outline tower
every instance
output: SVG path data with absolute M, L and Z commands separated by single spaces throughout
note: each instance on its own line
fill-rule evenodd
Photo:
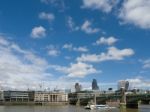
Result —
M 97 80 L 95 79 L 93 79 L 92 84 L 92 90 L 99 90 L 99 88 L 97 84 Z

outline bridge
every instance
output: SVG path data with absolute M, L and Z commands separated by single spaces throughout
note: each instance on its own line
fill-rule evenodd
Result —
M 138 104 L 140 103 L 141 104 L 150 104 L 150 93 L 144 94 L 127 94 L 123 93 L 115 94 L 117 93 L 103 94 L 91 92 L 85 91 L 84 92 L 72 93 L 69 94 L 69 100 L 70 104 L 77 105 L 87 105 L 88 103 L 92 103 L 96 102 L 98 104 L 105 104 L 109 102 L 115 102 L 113 103 L 118 104 L 118 106 L 122 104 L 126 106 L 128 108 L 138 108 Z

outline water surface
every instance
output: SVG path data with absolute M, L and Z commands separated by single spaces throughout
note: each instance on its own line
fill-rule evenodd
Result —
M 148 106 L 143 106 L 138 109 L 117 109 L 119 108 L 108 110 L 103 111 L 105 110 L 103 110 L 99 111 L 101 110 L 85 110 L 84 107 L 74 106 L 0 106 L 0 112 L 150 112 L 150 105 Z

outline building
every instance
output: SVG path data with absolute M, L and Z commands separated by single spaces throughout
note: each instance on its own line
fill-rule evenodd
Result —
M 93 79 L 92 84 L 92 90 L 99 90 L 99 88 L 97 84 L 97 80 L 95 79 Z
M 42 102 L 40 103 L 44 102 L 51 103 L 64 102 L 68 102 L 68 94 L 64 93 L 54 92 L 40 91 L 37 91 L 36 90 L 35 95 L 34 101 L 38 103 L 38 102 Z
M 33 102 L 34 100 L 34 91 L 4 91 L 4 101 L 7 102 Z
M 79 83 L 75 83 L 75 90 L 76 92 L 80 92 L 82 87 Z
M 3 91 L 0 91 L 0 101 L 1 103 L 4 99 L 4 95 Z
M 122 89 L 122 88 L 126 90 L 124 91 L 127 91 L 129 87 L 129 82 L 124 80 L 120 80 L 118 83 L 118 90 Z

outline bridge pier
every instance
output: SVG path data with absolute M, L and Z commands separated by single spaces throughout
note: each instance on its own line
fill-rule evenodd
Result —
M 80 99 L 79 97 L 76 103 L 76 106 L 80 106 Z
M 126 103 L 120 103 L 120 107 L 121 109 L 125 109 L 126 107 Z
M 120 108 L 126 108 L 126 100 L 125 89 L 123 88 L 121 88 L 121 97 L 120 104 Z
M 133 102 L 129 102 L 131 103 L 127 103 L 126 106 L 127 108 L 131 108 L 138 109 L 139 103 L 138 105 L 138 101 L 137 103 Z

